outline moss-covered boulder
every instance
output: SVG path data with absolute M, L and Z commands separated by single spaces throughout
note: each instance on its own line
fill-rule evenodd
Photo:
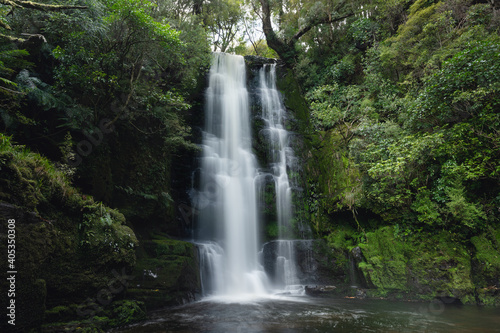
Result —
M 127 296 L 144 302 L 149 310 L 165 306 L 182 304 L 196 299 L 201 291 L 201 287 L 198 264 L 198 253 L 194 244 L 189 242 L 169 238 L 166 235 L 154 234 L 151 239 L 143 241 L 138 252 L 138 259 L 134 274 L 133 287 L 127 291 Z

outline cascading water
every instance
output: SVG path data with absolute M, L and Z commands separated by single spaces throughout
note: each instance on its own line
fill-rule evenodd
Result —
M 294 157 L 289 142 L 289 134 L 285 127 L 286 111 L 276 86 L 276 65 L 263 65 L 258 74 L 258 94 L 262 111 L 261 118 L 266 123 L 261 132 L 266 139 L 269 148 L 266 168 L 258 171 L 256 159 L 252 152 L 252 139 L 250 127 L 249 95 L 246 86 L 245 63 L 243 57 L 219 53 L 215 55 L 209 75 L 209 83 L 206 95 L 206 121 L 203 136 L 203 154 L 201 166 L 200 189 L 195 200 L 199 211 L 197 239 L 205 242 L 199 243 L 200 271 L 204 295 L 231 296 L 241 299 L 249 295 L 263 295 L 269 292 L 270 284 L 258 257 L 265 256 L 264 249 L 259 253 L 259 234 L 261 200 L 273 191 L 265 185 L 271 180 L 274 190 L 277 223 L 280 240 L 273 241 L 273 274 L 274 288 L 296 294 L 301 292 L 299 274 L 303 274 L 296 262 L 296 241 L 290 239 L 293 233 L 292 216 L 292 190 L 287 172 Z
M 279 92 L 276 87 L 276 64 L 263 65 L 259 73 L 259 79 L 260 101 L 262 109 L 262 118 L 266 123 L 265 136 L 269 142 L 269 151 L 271 171 L 275 184 L 276 204 L 276 210 L 279 240 L 275 241 L 276 245 L 275 278 L 276 287 L 285 289 L 290 292 L 300 293 L 302 289 L 298 275 L 294 240 L 288 240 L 293 233 L 292 218 L 293 214 L 292 207 L 292 191 L 287 171 L 287 162 L 294 159 L 293 152 L 288 142 L 288 132 L 285 127 L 286 110 L 282 102 Z
M 291 190 L 287 172 L 287 156 L 293 156 L 292 151 L 288 144 L 288 132 L 284 127 L 286 112 L 281 100 L 280 95 L 276 87 L 276 67 L 274 63 L 270 65 L 264 65 L 259 72 L 259 87 L 261 99 L 262 113 L 262 118 L 266 124 L 267 137 L 269 142 L 269 152 L 272 175 L 274 179 L 275 185 L 279 238 L 281 239 L 285 238 L 291 227 L 290 222 L 292 217 Z
M 206 243 L 200 247 L 200 260 L 204 262 L 206 274 L 212 277 L 204 277 L 204 289 L 214 295 L 224 295 L 237 296 L 261 294 L 266 293 L 266 276 L 258 261 L 258 252 L 259 248 L 258 233 L 259 229 L 257 208 L 255 179 L 257 175 L 257 165 L 255 157 L 251 151 L 252 138 L 250 128 L 249 100 L 246 84 L 245 62 L 243 57 L 219 53 L 214 55 L 214 60 L 209 75 L 209 84 L 206 94 L 206 121 L 203 136 L 203 152 L 201 174 L 201 189 L 197 206 L 203 205 L 199 219 L 203 238 L 214 239 L 217 243 Z

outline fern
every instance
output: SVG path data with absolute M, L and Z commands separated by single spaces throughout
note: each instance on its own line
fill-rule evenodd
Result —
M 16 49 L 14 50 L 0 50 L 0 74 L 7 75 L 12 75 L 18 69 L 24 68 L 28 67 L 32 65 L 31 63 L 21 58 L 30 55 L 26 50 L 20 50 Z
M 0 83 L 2 83 L 7 86 L 10 86 L 17 87 L 17 84 L 16 83 L 4 78 L 0 77 Z
M 10 89 L 15 88 L 19 87 L 16 83 L 11 80 L 12 75 L 16 72 L 16 69 L 23 68 L 32 64 L 22 59 L 22 57 L 29 55 L 28 51 L 15 49 L 16 50 L 0 50 L 0 93 L 10 95 L 18 93 L 17 91 Z

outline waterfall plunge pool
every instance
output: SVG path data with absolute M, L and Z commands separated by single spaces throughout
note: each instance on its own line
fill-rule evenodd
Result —
M 140 333 L 181 332 L 185 333 L 216 332 L 267 332 L 271 333 L 322 332 L 500 332 L 500 308 L 445 305 L 441 303 L 416 303 L 399 301 L 331 298 L 289 297 L 271 296 L 271 297 L 247 299 L 243 301 L 237 301 L 226 298 L 207 298 L 200 301 L 173 308 L 164 309 L 151 313 L 149 320 L 126 328 L 116 329 L 111 332 Z

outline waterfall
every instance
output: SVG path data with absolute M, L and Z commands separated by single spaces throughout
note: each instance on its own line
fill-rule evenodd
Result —
M 256 78 L 258 85 L 255 103 L 260 103 L 261 111 L 260 117 L 264 125 L 260 132 L 265 140 L 267 160 L 262 169 L 258 168 L 256 158 L 252 152 L 252 133 L 250 125 L 250 96 L 246 86 L 245 62 L 243 57 L 218 53 L 214 57 L 210 72 L 205 104 L 205 125 L 203 136 L 199 191 L 193 201 L 198 208 L 197 236 L 203 294 L 208 295 L 244 298 L 248 295 L 266 295 L 272 288 L 266 272 L 271 276 L 275 292 L 299 295 L 304 289 L 301 284 L 305 281 L 304 245 L 298 253 L 296 247 L 304 242 L 292 240 L 294 229 L 292 203 L 292 188 L 288 173 L 293 167 L 295 157 L 289 143 L 289 133 L 286 129 L 286 110 L 276 86 L 276 64 L 263 65 Z M 279 238 L 260 251 L 259 237 L 263 203 L 276 209 L 274 216 Z
M 293 234 L 292 216 L 293 218 L 291 188 L 287 171 L 287 162 L 293 158 L 293 152 L 288 142 L 288 132 L 285 127 L 286 110 L 276 86 L 276 64 L 263 65 L 259 73 L 259 79 L 260 101 L 262 109 L 262 118 L 266 125 L 265 131 L 267 132 L 265 136 L 269 142 L 269 156 L 272 176 L 275 184 L 276 204 L 276 211 L 279 240 L 276 241 L 277 245 L 275 254 L 276 258 L 274 270 L 275 274 L 274 282 L 277 288 L 281 288 L 291 292 L 302 289 L 297 287 L 300 283 L 294 241 L 288 240 Z
M 215 55 L 209 75 L 209 82 L 206 94 L 206 115 L 205 130 L 203 134 L 203 151 L 200 186 L 200 194 L 197 201 L 200 212 L 199 222 L 201 233 L 199 238 L 212 239 L 219 245 L 215 248 L 214 243 L 200 247 L 200 256 L 205 262 L 205 274 L 213 274 L 210 279 L 205 279 L 204 283 L 211 294 L 236 296 L 241 295 L 266 293 L 266 276 L 258 260 L 259 244 L 258 234 L 259 230 L 256 196 L 257 161 L 251 150 L 252 140 L 250 126 L 249 97 L 247 88 L 244 57 L 220 53 Z
M 214 242 L 198 243 L 200 274 L 202 294 L 206 295 L 218 291 L 223 290 L 224 286 L 223 287 L 224 278 L 223 273 L 224 262 L 223 264 L 224 256 L 224 251 L 220 246 L 220 245 Z
M 288 132 L 285 128 L 285 121 L 286 111 L 276 86 L 276 64 L 264 65 L 259 72 L 259 81 L 260 99 L 262 110 L 262 119 L 265 121 L 268 141 L 269 141 L 269 153 L 271 169 L 275 184 L 277 217 L 279 237 L 281 239 L 290 237 L 292 227 L 291 223 L 292 217 L 291 190 L 287 172 L 287 159 L 293 157 L 293 152 L 288 143 Z

